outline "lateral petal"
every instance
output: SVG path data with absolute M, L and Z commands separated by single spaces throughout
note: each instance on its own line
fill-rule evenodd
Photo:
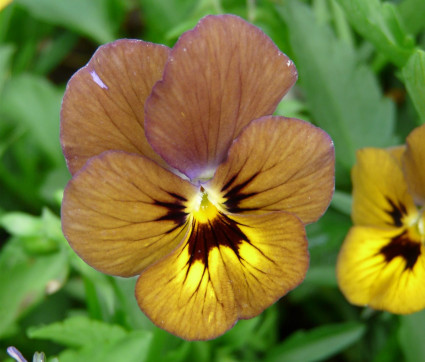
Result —
M 417 211 L 412 198 L 408 191 L 401 165 L 397 158 L 397 153 L 388 150 L 371 148 L 365 148 L 357 152 L 357 162 L 353 168 L 352 172 L 353 190 L 353 205 L 352 216 L 353 220 L 356 225 L 387 227 L 399 227 L 406 223 L 406 218 L 416 217 Z
M 280 100 L 297 80 L 297 73 L 292 61 L 277 48 L 271 40 L 260 29 L 233 15 L 220 15 L 218 16 L 207 16 L 200 21 L 196 28 L 183 34 L 172 50 L 165 68 L 163 80 L 156 84 L 146 106 L 146 130 L 148 139 L 154 149 L 172 166 L 191 178 L 199 178 L 211 176 L 215 168 L 223 161 L 232 142 L 250 121 L 261 116 L 272 114 Z
M 318 219 L 327 208 L 332 197 L 334 189 L 334 149 L 332 141 L 326 133 L 318 128 L 306 122 L 295 119 L 273 116 L 267 116 L 256 120 L 246 127 L 239 137 L 234 142 L 229 152 L 227 160 L 219 166 L 213 178 L 205 187 L 212 190 L 218 197 L 219 202 L 225 205 L 228 212 L 237 213 L 262 213 L 266 211 L 287 211 L 295 214 L 305 223 L 310 223 Z
M 90 265 L 98 270 L 108 274 L 123 276 L 130 276 L 138 274 L 146 267 L 172 251 L 184 238 L 186 230 L 187 216 L 186 208 L 189 201 L 195 197 L 197 191 L 193 185 L 159 166 L 154 162 L 141 156 L 115 151 L 109 151 L 90 159 L 84 168 L 73 177 L 66 187 L 62 207 L 62 226 L 65 237 L 77 254 Z
M 88 64 L 77 72 L 68 83 L 63 101 L 61 113 L 61 143 L 69 170 L 73 174 L 81 168 L 89 158 L 108 150 L 120 150 L 143 155 L 161 164 L 166 164 L 152 149 L 146 139 L 144 128 L 144 104 L 154 85 L 162 76 L 164 65 L 170 50 L 165 46 L 153 44 L 138 40 L 121 39 L 99 47 Z
M 403 159 L 404 169 L 408 186 L 410 191 L 414 198 L 415 202 L 419 205 L 425 205 L 425 129 L 425 125 L 417 128 L 410 133 L 406 140 L 407 146 Z
M 258 314 L 300 283 L 304 278 L 309 262 L 306 237 L 303 224 L 293 215 L 280 212 L 261 215 L 227 215 L 220 213 L 213 219 L 208 222 L 198 222 L 193 219 L 192 224 L 184 243 L 173 253 L 147 269 L 140 276 L 136 286 L 136 296 L 140 307 L 155 324 L 180 337 L 189 340 L 203 340 L 217 337 L 233 326 L 237 319 L 250 318 Z
M 339 255 L 337 265 L 337 277 L 340 288 L 347 299 L 355 305 L 367 305 L 378 310 L 384 310 L 394 313 L 403 314 L 412 313 L 425 308 L 425 290 L 422 285 L 425 277 L 425 250 L 420 240 L 416 240 L 409 232 L 402 228 L 384 229 L 369 227 L 355 226 L 350 231 L 345 240 Z

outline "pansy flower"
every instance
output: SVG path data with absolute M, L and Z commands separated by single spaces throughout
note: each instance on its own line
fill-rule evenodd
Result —
M 355 225 L 349 232 L 340 252 L 337 265 L 337 275 L 340 288 L 350 302 L 357 305 L 367 305 L 375 309 L 401 314 L 411 313 L 425 308 L 425 244 L 425 126 L 416 129 L 408 136 L 406 145 L 388 149 L 367 148 L 357 152 L 357 163 L 352 170 L 353 192 L 353 206 L 352 217 Z
M 99 48 L 87 65 L 75 74 L 68 84 L 61 112 L 61 142 L 72 178 L 65 190 L 62 208 L 62 223 L 64 234 L 72 247 L 88 264 L 105 273 L 126 277 L 139 275 L 135 292 L 139 306 L 156 325 L 185 339 L 194 340 L 214 338 L 231 328 L 238 319 L 254 317 L 300 283 L 304 278 L 309 261 L 304 225 L 318 219 L 328 207 L 334 188 L 334 153 L 332 141 L 325 132 L 306 122 L 272 115 L 278 103 L 296 81 L 297 75 L 294 65 L 263 32 L 236 16 L 222 15 L 204 17 L 194 29 L 182 35 L 173 49 L 137 40 L 119 40 Z

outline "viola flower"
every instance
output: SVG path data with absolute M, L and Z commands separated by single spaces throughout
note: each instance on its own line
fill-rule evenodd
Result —
M 415 312 L 425 308 L 425 290 L 423 286 L 425 278 L 425 251 L 424 247 L 425 237 L 425 126 L 421 126 L 413 131 L 407 138 L 407 145 L 388 149 L 379 149 L 369 148 L 358 151 L 357 162 L 352 171 L 353 191 L 353 207 L 352 216 L 354 225 L 347 235 L 339 255 L 337 266 L 337 275 L 340 288 L 347 299 L 352 303 L 358 305 L 366 305 L 378 310 L 385 310 L 393 313 L 404 314 Z
M 280 100 L 296 81 L 297 75 L 294 65 L 263 32 L 236 16 L 222 15 L 204 17 L 194 29 L 182 35 L 173 49 L 137 40 L 119 40 L 100 47 L 88 64 L 74 75 L 68 84 L 61 111 L 61 142 L 72 178 L 65 190 L 62 208 L 63 232 L 72 247 L 88 264 L 105 273 L 126 277 L 139 275 L 135 292 L 139 306 L 156 325 L 185 339 L 198 340 L 214 338 L 232 327 L 238 319 L 254 317 L 300 283 L 304 278 L 309 261 L 304 225 L 318 219 L 326 209 L 334 191 L 334 153 L 332 141 L 325 132 L 306 122 L 271 115 Z

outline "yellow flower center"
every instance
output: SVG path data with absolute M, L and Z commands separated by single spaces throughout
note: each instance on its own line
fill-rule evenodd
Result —
M 425 206 L 424 206 L 416 212 L 407 217 L 405 223 L 406 227 L 408 231 L 409 238 L 413 241 L 422 242 L 420 243 L 425 244 Z
M 200 193 L 198 196 L 198 200 L 196 201 L 191 209 L 191 214 L 196 221 L 200 223 L 206 223 L 216 218 L 219 212 L 218 203 L 214 202 L 214 198 L 201 186 Z

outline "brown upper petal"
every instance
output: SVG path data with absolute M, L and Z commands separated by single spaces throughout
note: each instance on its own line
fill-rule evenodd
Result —
M 407 144 L 406 151 L 403 158 L 404 169 L 409 190 L 411 193 L 415 201 L 419 205 L 425 205 L 425 125 L 417 128 L 408 135 L 406 142 Z
M 211 176 L 214 170 L 225 158 L 232 141 L 238 136 L 243 127 L 252 120 L 261 116 L 272 114 L 280 100 L 296 81 L 297 73 L 294 65 L 288 57 L 279 51 L 272 41 L 258 28 L 233 15 L 206 16 L 201 20 L 195 29 L 183 34 L 171 52 L 170 57 L 166 65 L 163 80 L 156 84 L 151 95 L 146 104 L 146 131 L 148 139 L 154 149 L 171 165 L 192 178 Z
M 63 101 L 61 113 L 61 143 L 69 170 L 73 174 L 81 168 L 90 157 L 97 155 L 107 150 L 120 150 L 143 155 L 162 164 L 166 164 L 152 149 L 146 139 L 144 128 L 144 104 L 154 85 L 161 77 L 169 51 L 167 47 L 136 40 L 121 39 L 100 47 L 86 66 L 78 71 L 71 79 L 68 84 Z
M 231 147 L 227 160 L 218 167 L 214 178 L 204 187 L 217 195 L 218 199 L 231 213 L 263 213 L 267 211 L 287 211 L 293 213 L 299 217 L 303 223 L 309 223 L 318 219 L 327 208 L 332 197 L 334 189 L 334 147 L 331 139 L 324 131 L 306 122 L 300 120 L 274 116 L 267 116 L 256 120 L 247 126 Z
M 73 249 L 91 266 L 105 273 L 122 276 L 131 276 L 140 273 L 144 268 L 160 259 L 172 251 L 184 239 L 186 231 L 187 203 L 197 194 L 197 188 L 188 182 L 159 166 L 154 162 L 142 156 L 116 151 L 110 151 L 91 158 L 81 170 L 74 176 L 65 189 L 61 212 L 63 233 Z

